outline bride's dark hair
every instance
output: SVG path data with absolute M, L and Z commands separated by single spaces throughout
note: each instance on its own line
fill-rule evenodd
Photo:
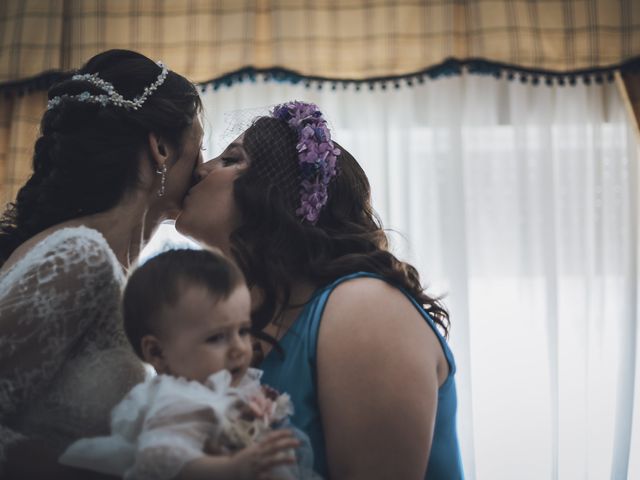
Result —
M 326 285 L 342 276 L 359 271 L 375 273 L 408 292 L 424 307 L 446 335 L 449 328 L 448 313 L 439 301 L 424 292 L 417 270 L 411 265 L 396 258 L 388 249 L 388 240 L 370 203 L 370 186 L 365 173 L 352 155 L 345 149 L 334 142 L 341 151 L 337 161 L 338 174 L 329 185 L 328 202 L 322 210 L 315 227 L 302 222 L 294 212 L 299 202 L 300 177 L 295 172 L 299 171 L 296 133 L 283 121 L 269 117 L 261 117 L 245 132 L 243 144 L 249 158 L 249 167 L 234 183 L 234 196 L 242 218 L 242 225 L 231 234 L 231 250 L 249 285 L 259 287 L 264 293 L 264 302 L 253 315 L 254 329 L 259 331 L 275 319 L 289 304 L 292 283 L 301 278 L 320 286 Z
M 183 135 L 201 109 L 201 102 L 193 83 L 170 70 L 165 81 L 152 93 L 138 110 L 130 110 L 110 104 L 106 106 L 81 101 L 63 101 L 55 107 L 46 111 L 41 120 L 40 135 L 35 144 L 32 175 L 18 193 L 15 201 L 9 204 L 0 221 L 0 266 L 19 245 L 31 237 L 51 226 L 73 218 L 103 211 L 115 206 L 125 192 L 135 186 L 138 180 L 138 155 L 147 144 L 149 132 L 156 132 L 180 150 Z M 155 62 L 137 52 L 122 50 L 110 50 L 94 56 L 77 73 L 99 73 L 100 78 L 113 84 L 117 92 L 129 99 L 141 94 L 143 90 L 157 79 L 162 70 Z M 72 80 L 70 76 L 51 87 L 48 93 L 48 99 L 64 95 L 77 95 L 85 91 L 95 95 L 104 94 L 102 90 L 83 80 Z

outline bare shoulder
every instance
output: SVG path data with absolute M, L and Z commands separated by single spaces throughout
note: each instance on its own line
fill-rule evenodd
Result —
M 413 303 L 409 299 L 400 289 L 383 280 L 369 277 L 363 277 L 346 281 L 336 287 L 329 297 L 323 317 L 323 324 L 328 323 L 330 327 L 334 322 L 338 328 L 359 327 L 366 326 L 370 328 L 377 327 L 388 327 L 393 324 L 395 328 L 402 328 L 401 324 L 412 325 L 421 329 L 427 326 L 424 319 Z
M 437 370 L 440 385 L 447 376 L 449 368 L 439 340 L 434 332 L 418 309 L 400 289 L 381 279 L 365 277 L 350 280 L 338 285 L 330 295 L 320 324 L 318 352 L 324 363 L 332 363 L 332 358 L 339 356 L 337 352 L 355 352 L 367 363 L 380 356 L 391 355 L 400 361 L 420 364 Z
M 359 277 L 345 281 L 337 286 L 332 293 L 332 298 L 344 297 L 348 299 L 352 297 L 363 298 L 367 297 L 374 298 L 383 295 L 392 295 L 397 294 L 399 298 L 404 297 L 401 291 L 384 280 L 378 278 L 368 277 Z

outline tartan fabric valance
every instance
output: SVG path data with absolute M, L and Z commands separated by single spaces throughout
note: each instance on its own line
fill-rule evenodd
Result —
M 111 48 L 125 48 L 139 51 L 154 59 L 161 59 L 171 68 L 200 83 L 216 79 L 234 80 L 226 74 L 242 72 L 244 67 L 280 72 L 302 78 L 363 80 L 378 77 L 401 77 L 425 71 L 450 59 L 459 59 L 458 65 L 467 66 L 469 59 L 481 59 L 479 65 L 519 68 L 531 72 L 563 72 L 612 70 L 640 54 L 640 4 L 633 0 L 395 0 L 318 0 L 314 1 L 274 0 L 5 0 L 0 3 L 0 89 L 9 90 L 22 86 L 34 91 L 47 88 L 56 75 L 51 73 L 78 67 L 95 53 Z

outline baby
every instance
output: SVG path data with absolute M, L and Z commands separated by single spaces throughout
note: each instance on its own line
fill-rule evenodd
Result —
M 317 478 L 310 469 L 312 462 L 310 448 L 299 450 L 304 458 L 295 459 L 292 449 L 300 446 L 300 441 L 290 429 L 272 429 L 286 421 L 292 410 L 289 398 L 259 384 L 261 371 L 250 368 L 252 352 L 249 291 L 238 268 L 220 254 L 207 250 L 171 250 L 154 257 L 132 274 L 125 289 L 123 301 L 124 329 L 139 358 L 153 366 L 158 374 L 133 388 L 112 412 L 110 436 L 78 440 L 60 458 L 61 463 L 130 479 L 170 479 L 219 478 L 252 479 L 274 474 L 279 478 Z

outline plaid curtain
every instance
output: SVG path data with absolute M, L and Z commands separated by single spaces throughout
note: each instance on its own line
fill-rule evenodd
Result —
M 31 159 L 41 117 L 46 104 L 47 95 L 45 91 L 39 91 L 23 97 L 12 97 L 0 96 L 0 199 L 2 207 L 7 202 L 13 199 L 19 187 L 24 183 L 31 173 Z
M 111 48 L 135 49 L 154 59 L 161 59 L 171 68 L 198 82 L 203 82 L 249 65 L 259 68 L 284 67 L 309 76 L 358 79 L 411 73 L 439 63 L 450 57 L 461 59 L 477 58 L 534 69 L 562 71 L 612 66 L 640 54 L 640 5 L 634 0 L 331 0 L 7 0 L 0 0 L 0 87 L 37 77 L 44 72 L 78 67 L 95 53 Z M 0 101 L 0 117 L 3 123 L 0 132 L 0 201 L 5 202 L 13 197 L 16 185 L 24 181 L 31 154 L 25 145 L 32 145 L 37 121 L 44 104 L 41 93 Z M 36 81 L 27 85 L 36 90 L 46 87 Z M 18 141 L 16 135 L 28 135 Z
M 640 5 L 632 0 L 424 0 L 316 0 L 312 1 L 284 0 L 5 0 L 0 3 L 0 30 L 2 37 L 0 56 L 0 82 L 29 78 L 47 70 L 76 68 L 93 55 L 108 48 L 135 49 L 155 59 L 161 59 L 173 69 L 199 83 L 248 65 L 260 68 L 281 66 L 312 76 L 347 78 L 362 78 L 410 73 L 441 62 L 447 58 L 479 58 L 536 69 L 569 70 L 614 65 L 640 53 Z

